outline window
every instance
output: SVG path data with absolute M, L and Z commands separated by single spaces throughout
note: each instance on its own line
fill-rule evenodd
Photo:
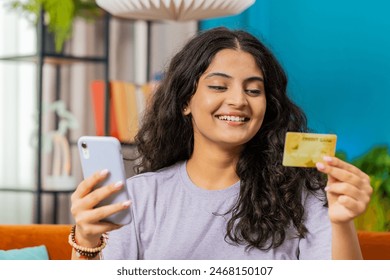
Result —
M 36 106 L 36 65 L 30 62 L 0 61 L 0 189 L 31 189 L 35 188 L 34 160 L 36 152 L 32 145 L 33 133 L 35 127 L 34 114 Z M 0 5 L 0 57 L 12 56 L 24 54 L 34 54 L 36 45 L 35 30 L 30 24 L 15 13 L 11 13 Z M 33 194 L 26 192 L 1 191 L 0 196 L 0 223 L 31 223 L 33 216 Z

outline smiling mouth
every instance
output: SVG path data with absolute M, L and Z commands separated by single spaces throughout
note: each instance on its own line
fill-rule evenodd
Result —
M 249 118 L 245 117 L 236 116 L 222 115 L 217 115 L 219 116 L 215 116 L 220 120 L 232 122 L 243 122 L 241 123 L 249 121 Z

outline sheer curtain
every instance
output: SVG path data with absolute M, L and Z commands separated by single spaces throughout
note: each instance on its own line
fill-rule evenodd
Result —
M 8 62 L 0 61 L 0 188 L 32 189 L 35 181 L 34 166 L 35 152 L 32 146 L 31 139 L 35 126 L 34 118 L 36 101 L 35 87 L 35 64 L 26 62 Z M 16 15 L 9 13 L 0 5 L 0 56 L 24 54 L 30 54 L 35 52 L 35 29 Z M 18 192 L 0 191 L 0 223 L 31 223 L 33 218 L 33 194 L 26 192 Z

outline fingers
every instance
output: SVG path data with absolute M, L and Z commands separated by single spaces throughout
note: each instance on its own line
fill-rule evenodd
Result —
M 353 174 L 362 179 L 367 181 L 369 184 L 370 179 L 368 175 L 361 170 L 355 166 L 351 164 L 334 157 L 325 156 L 323 159 L 329 166 L 331 166 L 345 170 Z
M 334 183 L 325 187 L 325 191 L 329 193 L 332 193 L 336 195 L 344 195 L 350 197 L 355 200 L 366 199 L 364 194 L 360 189 L 355 187 L 355 186 L 345 183 L 338 182 L 340 183 Z
M 76 239 L 83 246 L 94 247 L 102 234 L 119 228 L 122 226 L 106 222 L 101 222 L 107 217 L 124 210 L 130 207 L 130 201 L 124 201 L 119 203 L 111 204 L 106 206 L 96 207 L 103 199 L 107 198 L 120 190 L 124 187 L 124 182 L 122 181 L 99 187 L 94 189 L 97 185 L 102 184 L 109 174 L 108 170 L 102 170 L 83 180 L 76 189 L 71 198 L 71 212 L 76 224 Z
M 94 207 L 104 199 L 108 197 L 114 193 L 119 191 L 124 186 L 124 182 L 120 181 L 106 186 L 103 186 L 95 190 L 80 198 L 79 195 L 75 194 L 72 195 L 72 203 L 71 212 L 74 217 L 79 216 L 84 211 L 93 209 Z M 95 182 L 95 175 L 87 179 L 78 186 L 83 189 L 79 192 L 82 193 L 84 189 L 92 189 L 94 185 L 90 186 L 88 182 L 91 178 L 91 182 Z M 92 222 L 96 222 L 105 217 L 98 215 L 97 219 L 93 219 Z M 129 201 L 125 201 L 123 206 L 130 206 Z M 104 208 L 105 210 L 105 207 L 100 207 L 96 209 Z M 100 213 L 98 210 L 98 214 Z M 110 207 L 107 208 L 110 209 Z
M 72 203 L 71 208 L 71 212 L 77 224 L 96 224 L 101 220 L 111 215 L 127 208 L 130 206 L 130 201 L 126 201 L 102 207 L 93 208 L 104 199 L 124 188 L 124 182 L 121 181 L 97 188 L 98 189 L 93 190 L 94 187 L 103 181 L 108 175 L 108 170 L 103 170 L 95 173 L 91 176 L 82 181 L 72 195 L 71 200 Z
M 81 212 L 75 216 L 75 220 L 76 224 L 87 225 L 87 224 L 94 225 L 99 224 L 100 227 L 110 227 L 110 228 L 114 225 L 114 227 L 120 226 L 110 223 L 100 223 L 100 221 L 113 214 L 117 213 L 126 209 L 131 206 L 131 201 L 124 201 L 126 202 L 117 203 L 104 206 L 87 210 Z M 88 235 L 94 233 L 89 231 L 92 229 L 84 229 Z M 95 228 L 94 231 L 99 230 L 100 229 Z
M 365 191 L 371 195 L 372 191 L 370 184 L 370 180 L 369 176 L 362 171 L 356 167 L 337 158 L 333 157 L 324 157 L 325 164 L 320 162 L 316 164 L 318 170 L 328 175 L 331 183 L 336 182 L 344 182 L 356 187 Z
M 329 204 L 329 213 L 331 221 L 336 223 L 345 222 L 349 222 L 361 214 L 367 209 L 370 199 L 372 193 L 372 189 L 369 176 L 356 167 L 337 158 L 333 157 L 324 157 L 324 162 L 318 162 L 316 165 L 318 170 L 323 173 L 328 175 L 328 183 L 325 189 L 326 190 Z
M 78 244 L 82 246 L 89 247 L 95 247 L 100 238 L 101 234 L 114 230 L 118 229 L 123 226 L 107 222 L 102 222 L 103 219 L 114 214 L 124 210 L 131 206 L 131 201 L 126 201 L 124 202 L 118 203 L 91 209 L 77 210 L 73 205 L 71 210 L 74 217 L 77 229 L 76 232 L 76 239 Z
M 92 176 L 82 181 L 79 185 L 74 192 L 71 197 L 72 204 L 77 205 L 78 200 L 82 199 L 82 205 L 84 209 L 88 209 L 94 207 L 105 198 L 114 193 L 118 191 L 124 186 L 124 182 L 120 181 L 109 185 L 100 187 L 93 191 L 92 191 L 94 187 L 100 183 L 106 178 L 108 174 L 108 170 L 104 170 L 94 173 Z
M 80 183 L 71 197 L 72 201 L 76 199 L 84 197 L 86 195 L 91 192 L 94 186 L 95 186 L 104 180 L 107 176 L 109 172 L 106 168 L 105 170 L 100 171 L 95 173 L 90 177 L 87 178 Z
M 337 196 L 332 200 L 337 199 L 337 202 L 353 212 L 359 214 L 363 213 L 370 201 L 370 195 L 359 189 L 354 186 L 344 183 L 335 183 L 326 187 L 325 190 L 327 191 L 329 200 L 331 200 L 330 195 Z
M 352 219 L 364 212 L 366 209 L 367 204 L 362 201 L 353 199 L 352 197 L 344 195 L 342 195 L 338 197 L 338 202 L 342 205 L 347 209 L 350 210 L 350 218 Z
M 84 207 L 88 208 L 92 208 L 94 207 L 104 199 L 123 188 L 124 184 L 124 182 L 120 181 L 119 182 L 113 183 L 106 186 L 103 186 L 98 188 L 84 197 L 83 199 L 83 203 Z

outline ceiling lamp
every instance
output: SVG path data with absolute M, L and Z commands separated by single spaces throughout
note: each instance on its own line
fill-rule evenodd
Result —
M 96 0 L 96 2 L 99 6 L 113 15 L 118 17 L 145 20 L 169 20 L 182 21 L 195 20 L 232 15 L 240 13 L 253 4 L 256 0 Z

